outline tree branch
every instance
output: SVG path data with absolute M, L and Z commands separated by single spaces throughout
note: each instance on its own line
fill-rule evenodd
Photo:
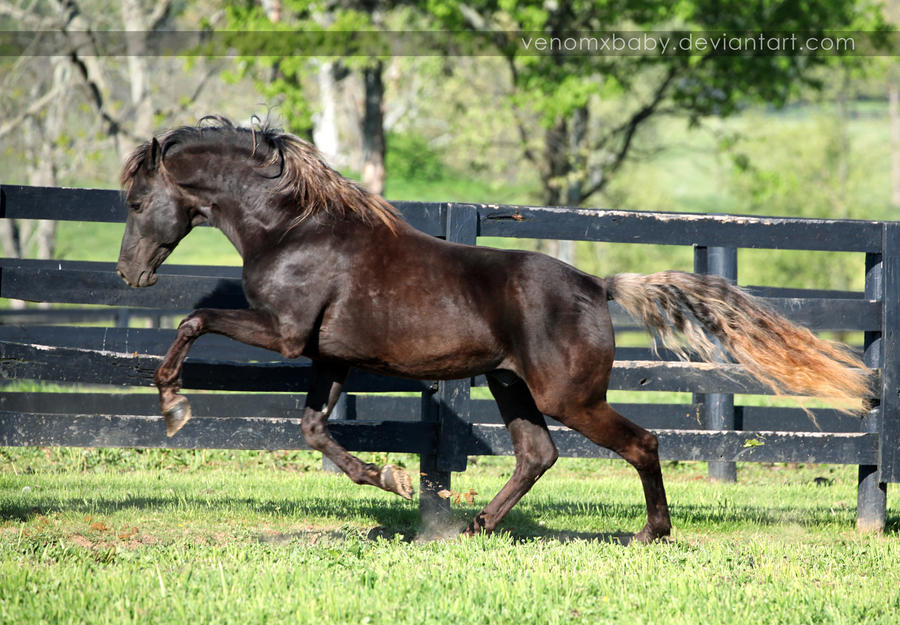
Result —
M 103 119 L 106 131 L 114 140 L 118 136 L 122 135 L 134 141 L 144 140 L 128 131 L 121 121 L 111 114 L 106 101 L 107 87 L 105 77 L 97 59 L 90 23 L 84 16 L 78 3 L 74 0 L 50 0 L 62 20 L 60 28 L 68 36 L 70 32 L 87 33 L 90 45 L 94 46 L 93 55 L 89 53 L 81 56 L 78 50 L 84 47 L 85 43 L 78 42 L 77 48 L 73 41 L 73 48 L 68 55 L 70 60 L 79 72 L 88 91 L 92 105 L 99 116 Z
M 524 122 L 518 107 L 513 103 L 512 108 L 523 153 L 527 160 L 531 162 L 538 170 L 539 174 L 543 181 L 548 177 L 542 165 L 544 164 L 537 157 L 530 146 L 529 136 Z M 518 72 L 515 66 L 515 58 L 507 55 L 506 59 L 511 73 L 512 83 L 515 87 L 518 81 Z
M 19 5 L 15 5 L 9 2 L 4 1 L 0 3 L 0 15 L 5 15 L 21 22 L 21 24 L 35 30 L 41 30 L 49 26 L 53 20 L 39 16 L 33 11 L 33 7 L 23 8 Z
M 458 8 L 468 27 L 477 31 L 482 31 L 487 30 L 488 26 L 487 21 L 482 15 L 472 8 L 461 2 Z
M 611 138 L 620 134 L 624 134 L 621 144 L 610 162 L 607 166 L 604 174 L 618 170 L 624 162 L 632 146 L 633 140 L 637 130 L 644 122 L 657 112 L 667 93 L 669 87 L 678 73 L 675 66 L 671 66 L 665 77 L 657 87 L 650 101 L 632 114 L 630 118 L 612 131 L 595 145 L 595 149 L 599 148 Z M 603 175 L 599 180 L 582 192 L 580 200 L 582 202 L 605 187 L 609 180 L 608 175 Z
M 160 109 L 156 112 L 167 118 L 175 116 L 179 113 L 184 112 L 190 105 L 194 104 L 199 97 L 203 92 L 208 82 L 212 76 L 216 74 L 218 70 L 214 68 L 211 68 L 206 71 L 198 82 L 191 95 L 186 101 L 180 102 L 178 107 L 171 107 L 165 110 Z
M 32 102 L 30 106 L 16 117 L 5 122 L 0 128 L 0 139 L 13 130 L 18 128 L 21 123 L 26 119 L 31 116 L 37 115 L 42 109 L 55 100 L 63 89 L 64 85 L 56 84 L 42 96 Z
M 172 6 L 172 0 L 159 0 L 154 7 L 152 11 L 147 18 L 147 26 L 146 31 L 151 32 L 157 30 L 162 24 L 168 16 Z

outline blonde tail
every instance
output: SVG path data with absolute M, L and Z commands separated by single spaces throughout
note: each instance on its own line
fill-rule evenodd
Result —
M 855 354 L 842 344 L 821 339 L 804 327 L 798 326 L 767 308 L 758 300 L 718 276 L 667 271 L 648 275 L 619 274 L 607 279 L 608 296 L 619 303 L 628 313 L 648 327 L 662 344 L 686 359 L 686 344 L 705 361 L 713 362 L 720 349 L 709 337 L 718 339 L 723 349 L 755 377 L 770 387 L 777 394 L 787 393 L 828 399 L 847 412 L 861 410 L 863 400 L 871 395 L 869 371 Z

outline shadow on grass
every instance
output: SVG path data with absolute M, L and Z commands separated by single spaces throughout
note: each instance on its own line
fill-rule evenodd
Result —
M 392 501 L 370 498 L 350 499 L 314 497 L 304 497 L 291 500 L 273 500 L 248 497 L 210 497 L 201 493 L 190 495 L 174 494 L 169 495 L 141 496 L 116 499 L 102 497 L 91 499 L 80 497 L 61 499 L 50 502 L 42 500 L 0 503 L 0 522 L 7 521 L 27 522 L 37 517 L 63 512 L 102 517 L 129 511 L 165 511 L 175 520 L 179 511 L 205 511 L 214 515 L 217 519 L 259 517 L 261 524 L 270 517 L 287 517 L 334 520 L 339 525 L 359 518 L 370 519 L 381 527 L 390 528 L 393 533 L 414 536 L 419 522 L 418 508 L 400 500 Z
M 324 541 L 338 542 L 350 538 L 374 541 L 383 540 L 410 543 L 461 539 L 465 523 L 454 522 L 437 530 L 427 528 L 427 524 L 422 524 L 412 530 L 381 525 L 372 528 L 363 534 L 350 530 L 343 529 L 329 530 L 304 530 L 292 532 L 270 532 L 260 537 L 260 541 L 268 544 L 287 545 L 298 541 L 309 544 L 314 544 Z M 597 542 L 606 542 L 626 546 L 633 541 L 634 533 L 628 532 L 604 532 L 600 533 L 569 531 L 555 531 L 544 528 L 542 532 L 531 532 L 501 527 L 496 533 L 508 535 L 516 542 L 526 542 L 534 540 L 551 540 L 563 543 L 576 541 Z
M 119 499 L 100 498 L 96 499 L 72 498 L 54 501 L 38 500 L 0 503 L 0 521 L 29 521 L 40 515 L 62 512 L 101 516 L 132 510 L 155 510 L 172 512 L 174 518 L 178 511 L 197 510 L 210 512 L 218 519 L 260 517 L 260 525 L 269 518 L 324 519 L 341 525 L 361 518 L 376 525 L 364 538 L 410 541 L 429 535 L 415 504 L 377 498 L 352 498 L 306 496 L 291 500 L 229 497 L 211 497 L 206 494 L 185 495 L 177 494 Z M 527 500 L 506 517 L 500 529 L 516 540 L 596 541 L 629 544 L 634 534 L 625 531 L 595 532 L 558 529 L 562 526 L 581 527 L 594 524 L 597 518 L 611 519 L 621 527 L 641 528 L 646 518 L 644 505 L 609 504 L 569 500 L 528 504 Z M 794 525 L 811 528 L 832 525 L 846 530 L 855 527 L 854 509 L 760 507 L 730 503 L 724 506 L 680 504 L 671 507 L 674 526 L 686 529 L 701 526 L 707 531 L 730 531 L 736 527 Z M 478 509 L 454 507 L 448 524 L 434 538 L 450 538 L 461 531 Z M 343 536 L 343 532 L 322 529 L 275 535 L 271 542 L 294 539 L 311 540 L 318 536 Z M 900 534 L 900 515 L 891 511 L 887 517 L 886 533 Z

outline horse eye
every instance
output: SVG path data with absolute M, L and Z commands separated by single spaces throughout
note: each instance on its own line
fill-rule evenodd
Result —
M 129 206 L 131 210 L 137 213 L 141 212 L 142 208 L 142 204 L 138 202 L 139 203 L 130 203 Z

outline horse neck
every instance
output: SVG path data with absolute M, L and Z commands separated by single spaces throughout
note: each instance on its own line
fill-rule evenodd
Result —
M 316 213 L 299 220 L 302 210 L 295 199 L 271 190 L 264 190 L 260 194 L 241 197 L 231 197 L 221 203 L 216 217 L 210 224 L 221 230 L 232 243 L 245 261 L 263 254 L 288 241 L 293 245 L 342 245 L 350 240 L 358 242 L 363 241 L 370 243 L 381 241 L 383 236 L 391 240 L 396 233 L 383 223 L 368 224 L 350 211 L 340 214 Z M 402 222 L 397 226 L 402 230 L 406 223 Z
M 290 212 L 281 206 L 278 195 L 271 192 L 241 195 L 231 194 L 217 202 L 210 224 L 222 231 L 241 255 L 245 259 L 276 243 L 289 226 L 291 217 Z

